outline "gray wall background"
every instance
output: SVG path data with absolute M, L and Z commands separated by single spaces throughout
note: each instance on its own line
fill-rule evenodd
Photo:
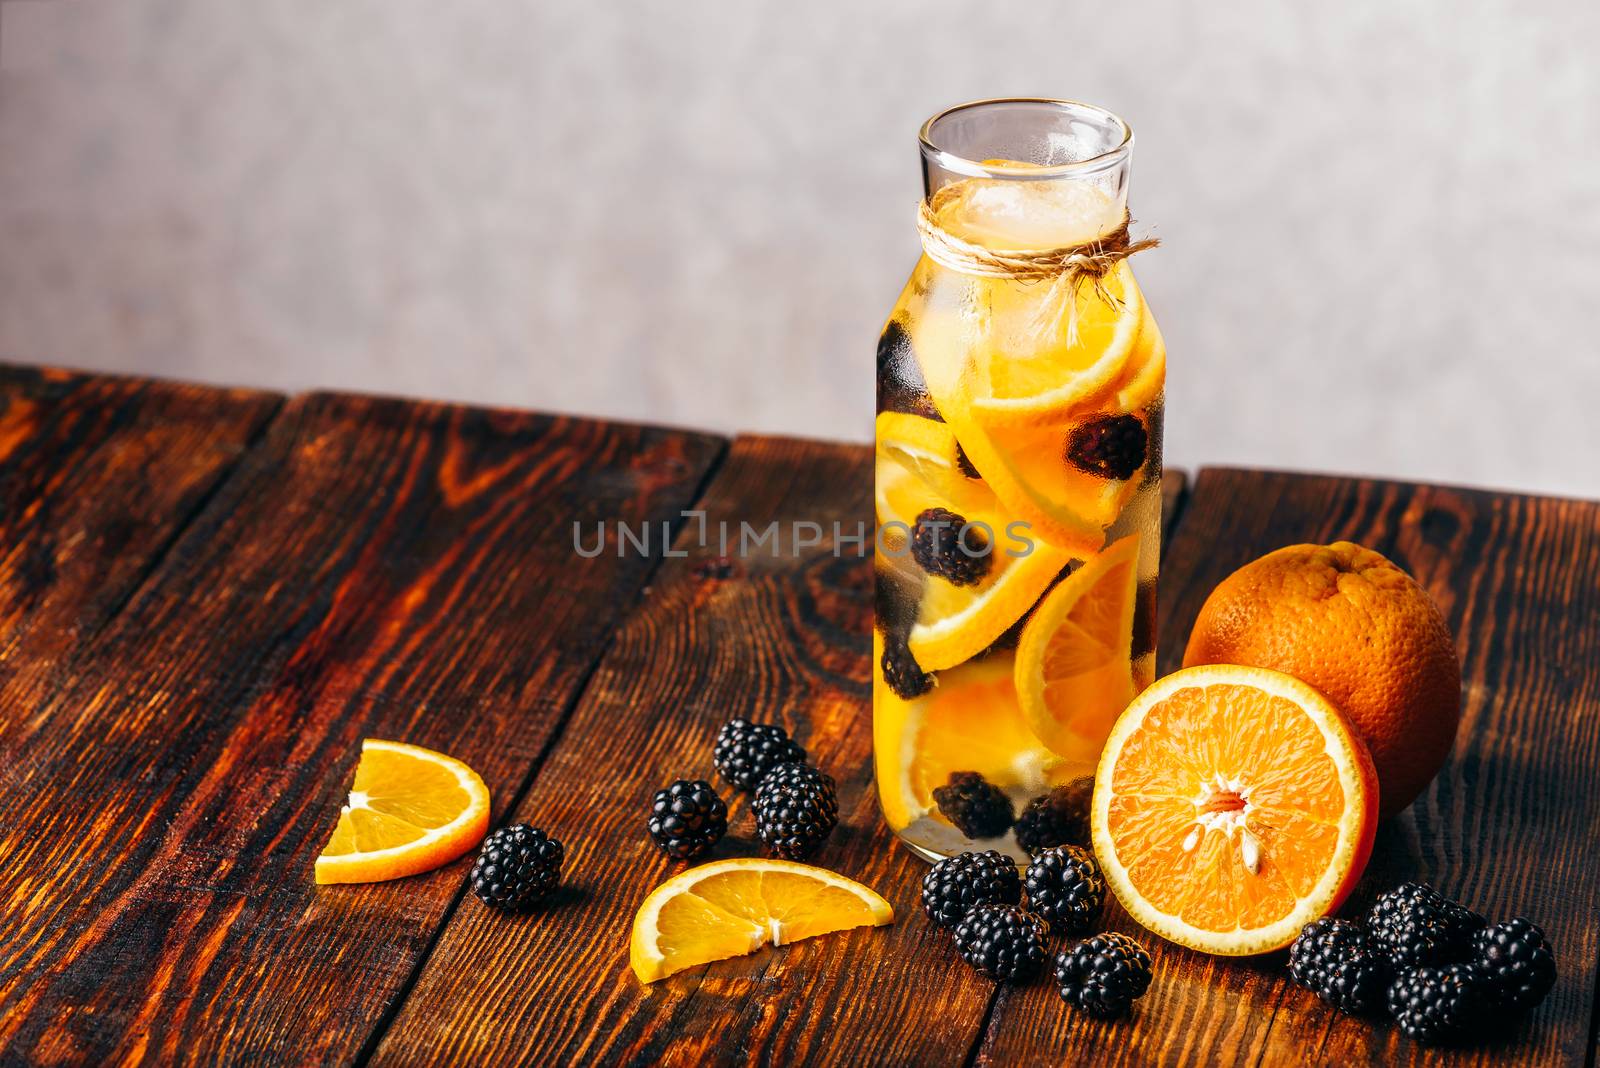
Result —
M 0 353 L 10 359 L 292 389 L 335 386 L 715 427 L 866 439 L 871 431 L 873 338 L 915 256 L 916 128 L 927 114 L 968 97 L 1013 94 L 1072 96 L 1112 107 L 1135 126 L 1134 214 L 1167 244 L 1136 263 L 1170 346 L 1168 455 L 1173 463 L 1239 462 L 1600 495 L 1600 352 L 1595 309 L 1600 300 L 1600 6 L 1591 0 L 1188 4 L 811 0 L 807 3 L 538 3 L 509 0 L 6 0 L 0 33 Z

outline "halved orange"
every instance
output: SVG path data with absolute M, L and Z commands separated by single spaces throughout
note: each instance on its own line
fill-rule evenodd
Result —
M 893 906 L 867 886 L 825 869 L 779 859 L 737 858 L 708 863 L 680 873 L 656 888 L 637 911 L 630 941 L 630 965 L 641 982 L 653 982 L 695 965 L 755 952 L 765 945 L 779 946 L 823 934 L 865 926 L 882 926 L 893 922 Z
M 480 843 L 487 829 L 491 796 L 481 777 L 463 762 L 423 747 L 376 739 L 364 739 L 353 785 L 334 831 L 315 865 L 315 881 L 320 884 L 383 881 L 430 871 L 457 859 Z
M 1093 772 L 1093 756 L 1072 764 L 1049 750 L 1030 732 L 1019 711 L 1010 655 L 1000 651 L 940 673 L 935 687 L 925 695 L 908 701 L 899 697 L 884 682 L 881 671 L 882 639 L 874 634 L 874 757 L 879 796 L 886 820 L 898 830 L 934 812 L 933 789 L 946 785 L 953 771 L 975 771 L 1021 803 L 1075 777 Z
M 1163 938 L 1209 953 L 1233 956 L 1266 952 L 1291 943 L 1304 924 L 1334 911 L 1354 887 L 1370 855 L 1377 823 L 1378 783 L 1369 754 L 1340 712 L 1319 691 L 1291 676 L 1262 668 L 1208 664 L 1180 671 L 1159 680 L 1133 701 L 1112 729 L 1097 770 L 1091 817 L 1095 848 L 1111 889 L 1130 915 Z
M 1084 563 L 1045 597 L 1022 631 L 1015 662 L 1015 689 L 1027 727 L 1052 751 L 1068 759 L 1091 760 L 1099 754 L 1108 732 L 1134 695 L 1130 652 L 1138 582 L 1140 539 L 1137 533 L 1125 536 Z

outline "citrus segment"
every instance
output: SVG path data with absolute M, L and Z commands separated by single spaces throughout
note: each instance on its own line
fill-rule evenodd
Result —
M 801 939 L 862 926 L 881 926 L 893 922 L 893 907 L 868 887 L 822 868 L 777 859 L 738 858 L 714 862 L 680 873 L 655 889 L 637 911 L 630 941 L 630 965 L 641 982 L 652 982 L 698 964 L 751 953 L 765 945 L 781 946 Z
M 1109 885 L 1128 912 L 1149 929 L 1175 942 L 1210 953 L 1235 955 L 1270 951 L 1290 943 L 1303 925 L 1334 910 L 1354 886 L 1370 854 L 1377 821 L 1377 779 L 1366 749 L 1336 708 L 1309 684 L 1275 671 L 1231 665 L 1211 665 L 1183 670 L 1158 681 L 1132 702 L 1113 728 L 1098 766 L 1091 817 L 1095 846 Z
M 1126 480 L 1113 480 L 1075 468 L 1065 460 L 1071 426 L 1019 429 L 990 434 L 971 415 L 961 400 L 951 399 L 945 406 L 951 425 L 972 462 L 1010 517 L 1026 521 L 1040 538 L 1068 549 L 1080 557 L 1097 550 L 1103 544 L 1105 533 L 1137 491 L 1140 479 L 1138 475 Z
M 315 865 L 315 881 L 320 884 L 381 881 L 426 872 L 453 861 L 478 844 L 486 833 L 490 809 L 490 795 L 481 778 L 466 764 L 433 750 L 391 741 L 367 738 L 363 742 L 354 782 L 333 833 Z
M 1066 757 L 1081 758 L 1098 754 L 1106 734 L 1133 696 L 1130 654 L 1138 580 L 1139 535 L 1129 534 L 1083 564 L 1045 597 L 1022 631 L 1015 662 L 1015 689 L 1026 722 L 1032 733 L 1054 752 Z

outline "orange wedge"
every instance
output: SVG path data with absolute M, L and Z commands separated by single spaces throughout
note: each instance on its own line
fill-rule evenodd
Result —
M 864 926 L 882 926 L 893 922 L 893 907 L 871 888 L 822 868 L 777 859 L 738 858 L 712 862 L 681 873 L 656 888 L 637 911 L 630 941 L 630 966 L 641 982 L 650 983 L 699 964 L 752 953 L 768 944 L 780 946 L 811 937 Z
M 491 797 L 481 778 L 469 766 L 444 754 L 413 745 L 368 738 L 363 743 L 354 782 L 335 829 L 315 867 L 315 881 L 320 884 L 383 881 L 430 871 L 453 861 L 479 844 L 487 830 Z
M 1267 952 L 1291 943 L 1304 924 L 1334 911 L 1356 884 L 1371 852 L 1377 822 L 1378 785 L 1370 755 L 1339 711 L 1319 691 L 1291 676 L 1265 669 L 1232 665 L 1209 665 L 1185 669 L 1155 682 L 1129 706 L 1112 729 L 1097 769 L 1091 818 L 1095 849 L 1112 891 L 1132 917 L 1165 939 L 1209 953 L 1231 956 Z
M 1138 581 L 1139 535 L 1129 534 L 1086 562 L 1048 594 L 1023 629 L 1015 661 L 1015 690 L 1027 726 L 1051 751 L 1069 759 L 1092 760 L 1098 755 L 1110 729 L 1134 695 L 1130 652 Z

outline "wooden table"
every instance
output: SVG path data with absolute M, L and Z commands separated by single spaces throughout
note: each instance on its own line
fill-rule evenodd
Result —
M 1600 956 L 1600 503 L 1278 472 L 1202 469 L 1191 487 L 1169 474 L 1161 610 L 1162 670 L 1171 670 L 1201 601 L 1219 579 L 1258 553 L 1295 541 L 1352 538 L 1388 554 L 1429 589 L 1454 627 L 1465 665 L 1465 717 L 1456 753 L 1427 794 L 1384 829 L 1357 904 L 1405 877 L 1423 877 L 1491 915 L 1531 914 L 1548 928 L 1561 964 L 1554 994 L 1506 1043 L 1466 1051 L 1423 1052 L 1390 1027 L 1338 1016 L 1284 981 L 1282 956 L 1232 963 L 1145 939 L 1155 953 L 1156 982 L 1129 1021 L 1099 1024 L 1069 1013 L 1046 984 L 998 990 L 963 966 L 915 905 L 922 863 L 891 843 L 871 794 L 869 688 L 870 561 L 828 549 L 719 561 L 683 510 L 734 523 L 869 521 L 870 471 L 866 448 L 339 395 L 282 396 L 0 367 L 0 1062 L 8 1064 L 208 1063 L 573 1064 L 1594 1063 L 1596 971 Z M 816 860 L 878 888 L 896 905 L 898 922 L 710 965 L 645 988 L 627 970 L 626 936 L 636 904 L 674 868 L 647 845 L 642 826 L 650 792 L 678 775 L 709 776 L 714 731 L 735 713 L 782 721 L 841 782 L 842 825 Z M 567 843 L 566 886 L 548 911 L 524 917 L 493 914 L 465 890 L 470 857 L 431 875 L 371 886 L 316 888 L 311 876 L 366 736 L 400 739 L 451 752 L 479 770 L 492 788 L 496 823 L 531 820 Z M 686 556 L 575 555 L 571 526 L 618 520 L 671 525 Z M 754 852 L 743 799 L 717 856 Z M 1109 925 L 1134 930 L 1113 906 Z

